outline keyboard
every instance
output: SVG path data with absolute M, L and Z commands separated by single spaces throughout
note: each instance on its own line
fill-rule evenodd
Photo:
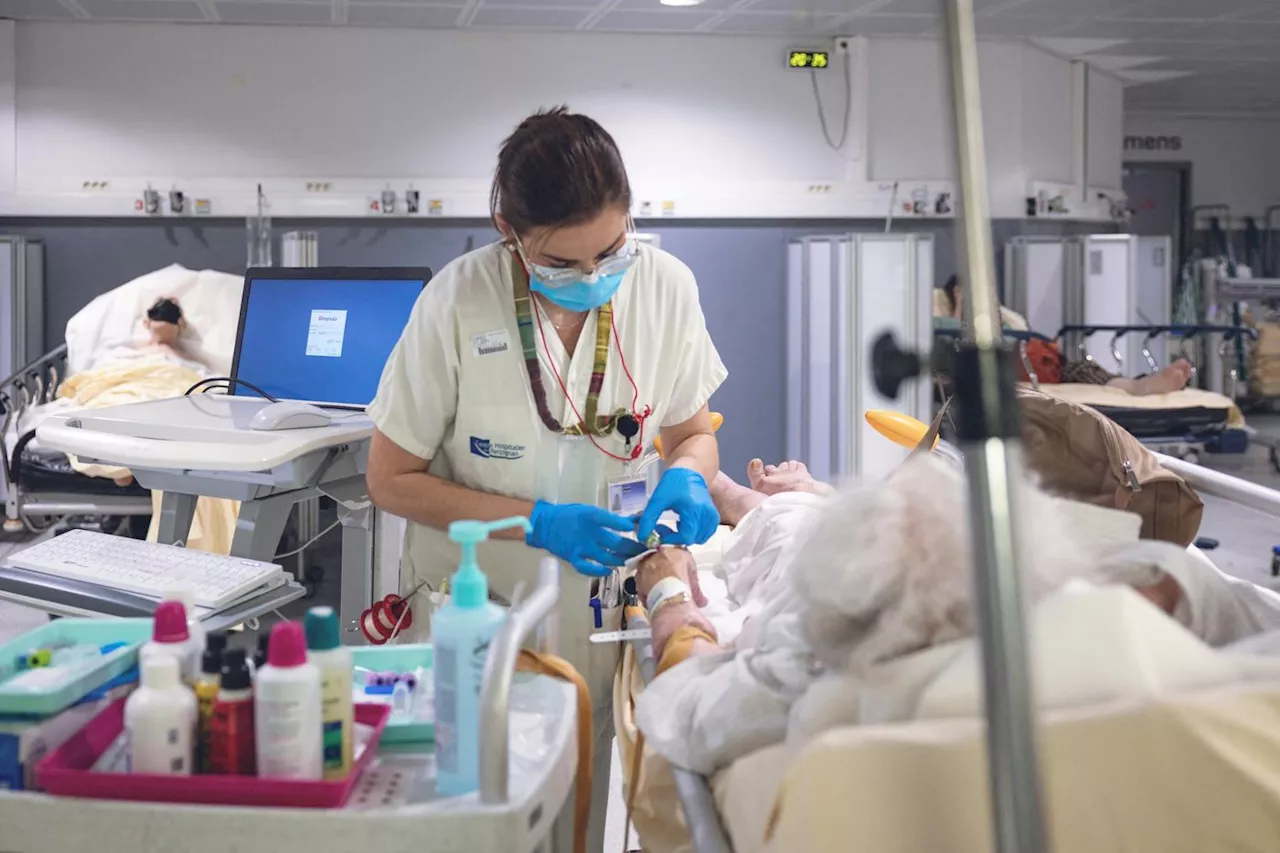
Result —
M 72 530 L 10 555 L 6 561 L 18 568 L 68 579 L 93 583 L 158 600 L 175 587 L 186 587 L 193 590 L 196 606 L 218 610 L 261 588 L 268 589 L 286 582 L 284 571 L 279 565 L 83 530 Z

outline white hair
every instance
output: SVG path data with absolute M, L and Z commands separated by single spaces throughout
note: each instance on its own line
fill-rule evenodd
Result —
M 884 481 L 844 488 L 829 504 L 804 537 L 793 574 L 796 593 L 806 604 L 804 631 L 808 642 L 827 666 L 855 670 L 943 642 L 972 635 L 976 626 L 966 486 L 960 470 L 932 454 L 915 454 Z M 1083 541 L 1078 516 L 1027 478 L 1016 495 L 1023 553 L 1019 562 L 1022 595 L 1032 602 L 1075 578 L 1098 581 L 1096 551 Z

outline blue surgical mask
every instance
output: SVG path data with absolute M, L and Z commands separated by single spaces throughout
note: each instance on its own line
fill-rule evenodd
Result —
M 544 297 L 560 308 L 575 312 L 587 312 L 599 307 L 610 301 L 620 286 L 625 275 L 625 271 L 607 275 L 584 278 L 568 283 L 553 285 L 547 285 L 534 274 L 530 274 L 530 289 Z

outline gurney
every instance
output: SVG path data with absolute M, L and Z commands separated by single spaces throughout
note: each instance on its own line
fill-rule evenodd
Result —
M 745 756 L 709 779 L 675 768 L 646 750 L 633 777 L 637 732 L 631 709 L 651 676 L 652 654 L 645 640 L 633 640 L 615 688 L 615 722 L 635 825 L 646 851 L 774 851 L 991 850 L 982 763 L 983 729 L 981 718 L 920 720 L 888 726 L 843 728 L 831 731 L 798 753 L 782 743 Z M 1280 802 L 1280 685 L 1218 687 L 1145 701 L 1122 698 L 1048 712 L 1044 717 L 1045 779 L 1054 850 L 1094 853 L 1110 850 L 1151 851 L 1219 849 L 1230 839 L 1245 849 L 1265 849 Z M 1280 517 L 1280 493 L 1169 458 L 1161 461 L 1207 493 Z M 1229 800 L 1229 813 L 1215 805 Z
M 1127 334 L 1144 334 L 1142 352 L 1151 371 L 1160 370 L 1148 346 L 1156 337 L 1169 336 L 1187 341 L 1221 335 L 1220 348 L 1257 334 L 1245 327 L 1202 325 L 1154 325 L 1146 326 L 1066 326 L 1052 337 L 1033 331 L 1004 329 L 1005 339 L 1016 343 L 1019 360 L 1029 385 L 1043 393 L 1098 410 L 1154 450 L 1191 462 L 1198 462 L 1202 453 L 1245 453 L 1251 438 L 1243 416 L 1231 396 L 1190 387 L 1172 393 L 1138 396 L 1116 387 L 1099 384 L 1042 382 L 1027 354 L 1027 344 L 1033 340 L 1061 346 L 1069 341 L 1088 359 L 1083 340 L 1094 334 L 1111 332 L 1110 348 L 1119 359 L 1119 344 Z M 935 338 L 959 340 L 959 329 L 935 326 Z

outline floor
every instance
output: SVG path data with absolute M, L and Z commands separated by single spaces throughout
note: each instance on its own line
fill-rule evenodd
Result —
M 1280 529 L 1275 520 L 1255 511 L 1207 496 L 1200 536 L 1219 540 L 1220 545 L 1208 553 L 1220 568 L 1233 575 L 1280 590 L 1280 579 L 1272 577 L 1270 567 L 1273 547 L 1280 543 Z M 298 619 L 316 600 L 337 605 L 339 538 L 333 533 L 309 552 L 308 562 L 326 569 L 325 577 L 318 585 L 316 599 L 298 601 L 284 608 L 284 616 Z M 1204 462 L 1210 467 L 1271 488 L 1280 489 L 1280 477 L 1271 466 L 1265 449 L 1255 444 L 1247 454 L 1231 456 L 1206 456 Z M 621 773 L 615 751 L 611 779 L 611 793 L 604 853 L 622 851 L 625 825 L 625 806 L 621 793 Z M 0 643 L 44 623 L 46 615 L 26 607 L 0 602 Z M 1250 423 L 1262 431 L 1280 436 L 1280 416 L 1252 417 Z M 0 561 L 27 543 L 0 542 Z M 255 641 L 253 633 L 246 630 L 236 644 L 250 645 Z M 322 514 L 320 530 L 331 521 L 331 511 Z M 633 832 L 631 848 L 639 848 Z M 290 560 L 285 563 L 291 570 L 297 562 Z

